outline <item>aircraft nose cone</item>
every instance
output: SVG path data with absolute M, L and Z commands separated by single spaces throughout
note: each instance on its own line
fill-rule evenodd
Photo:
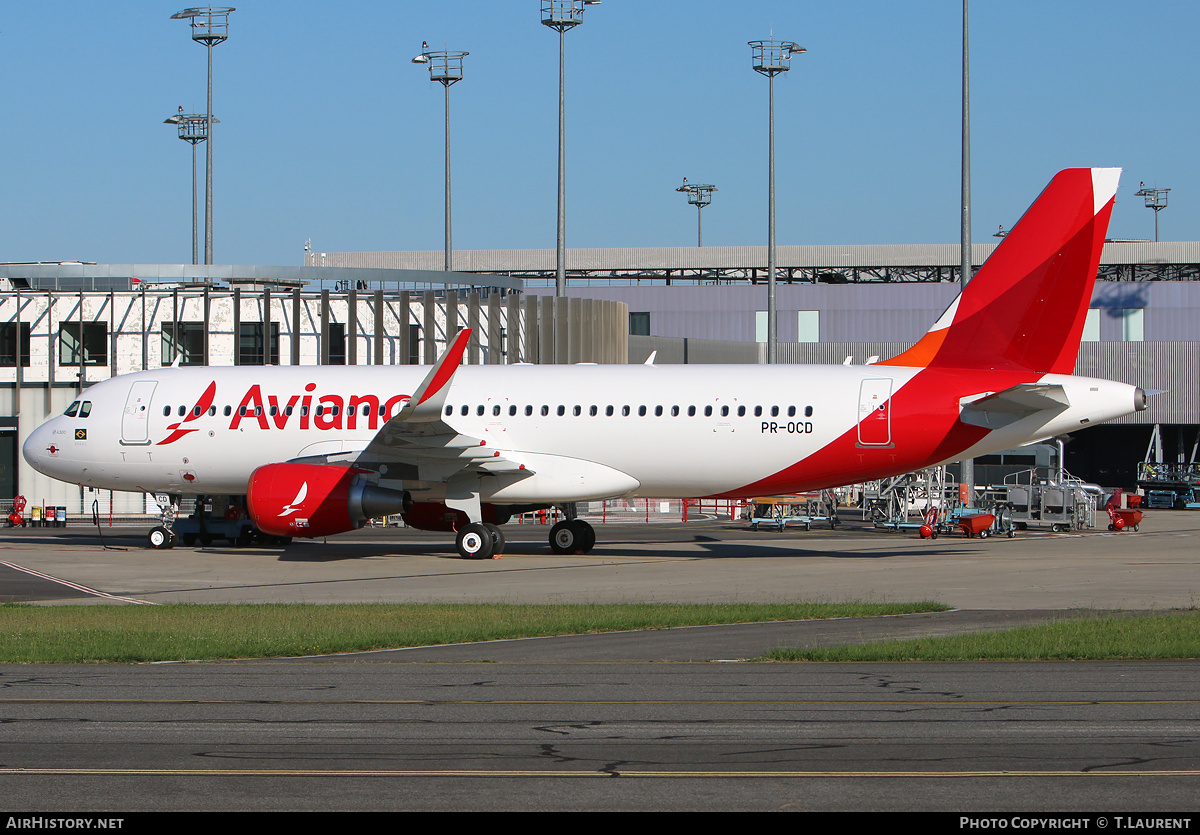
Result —
M 36 470 L 47 475 L 52 475 L 50 464 L 59 455 L 60 444 L 56 444 L 49 423 L 38 427 L 30 433 L 22 446 L 22 454 L 26 461 Z

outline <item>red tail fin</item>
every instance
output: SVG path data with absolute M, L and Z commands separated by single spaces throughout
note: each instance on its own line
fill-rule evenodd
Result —
M 997 369 L 1069 374 L 1073 371 L 1115 195 L 1120 168 L 1069 169 L 1059 172 L 938 321 L 915 346 L 880 365 Z

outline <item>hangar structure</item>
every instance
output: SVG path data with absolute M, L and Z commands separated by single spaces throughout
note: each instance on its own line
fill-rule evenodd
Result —
M 70 513 L 90 511 L 94 500 L 117 513 L 143 512 L 142 496 L 102 495 L 50 480 L 23 464 L 19 440 L 45 418 L 62 410 L 87 386 L 114 375 L 172 365 L 361 364 L 428 363 L 460 326 L 474 328 L 467 359 L 473 363 L 551 362 L 644 362 L 653 350 L 657 362 L 765 362 L 765 247 L 685 247 L 679 248 L 568 250 L 568 298 L 553 298 L 554 250 L 458 251 L 452 274 L 440 270 L 444 252 L 308 253 L 305 266 L 102 265 L 73 262 L 0 265 L 0 502 L 22 493 L 34 504 L 65 505 Z M 1105 485 L 1131 487 L 1152 437 L 1161 460 L 1182 465 L 1194 459 L 1200 406 L 1200 243 L 1113 242 L 1106 245 L 1076 373 L 1128 382 L 1158 391 L 1149 410 L 1073 435 L 1067 466 L 1078 475 Z M 958 292 L 958 246 L 779 246 L 780 360 L 801 363 L 863 362 L 901 352 L 922 335 Z M 975 245 L 974 261 L 982 264 L 994 245 Z
M 521 279 L 430 271 L 227 265 L 107 265 L 70 263 L 0 264 L 0 508 L 17 495 L 24 495 L 31 506 L 63 506 L 72 514 L 91 511 L 93 501 L 116 514 L 145 512 L 144 496 L 87 490 L 50 479 L 29 467 L 19 454 L 22 439 L 50 416 L 61 412 L 90 385 L 124 373 L 181 365 L 267 365 L 430 364 L 462 326 L 473 328 L 466 359 L 470 364 L 583 362 L 626 363 L 628 313 L 623 303 L 580 299 L 556 299 L 523 294 Z

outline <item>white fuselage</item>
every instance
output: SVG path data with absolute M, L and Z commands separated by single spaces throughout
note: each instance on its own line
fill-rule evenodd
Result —
M 1057 375 L 1023 375 L 874 366 L 461 366 L 447 393 L 441 421 L 526 470 L 481 478 L 481 499 L 496 502 L 550 502 L 626 496 L 650 497 L 743 496 L 846 484 L 1003 449 L 1133 412 L 1134 387 L 1108 381 Z M 56 478 L 93 487 L 144 492 L 242 494 L 257 466 L 300 459 L 354 465 L 384 424 L 423 381 L 426 367 L 305 367 L 167 368 L 117 377 L 88 388 L 79 399 L 90 403 L 87 416 L 57 416 L 31 433 L 23 449 L 33 467 Z M 957 424 L 961 400 L 1022 382 L 1060 383 L 1070 395 L 1070 406 L 1052 415 L 1040 413 L 992 431 Z M 437 499 L 441 484 L 429 471 L 386 465 L 370 469 L 418 494 Z

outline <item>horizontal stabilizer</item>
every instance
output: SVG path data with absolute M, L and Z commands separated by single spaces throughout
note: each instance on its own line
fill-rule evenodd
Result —
M 965 397 L 961 402 L 960 421 L 967 424 L 993 429 L 1005 426 L 1039 412 L 1059 413 L 1069 407 L 1070 403 L 1063 386 L 1056 384 L 1030 384 L 1018 384 L 1000 392 L 987 394 L 975 399 Z

